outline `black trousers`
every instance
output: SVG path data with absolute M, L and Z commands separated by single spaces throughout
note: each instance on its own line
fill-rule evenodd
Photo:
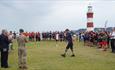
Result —
M 111 46 L 112 52 L 115 52 L 115 39 L 111 39 Z
M 0 66 L 1 64 L 1 47 L 0 49 Z
M 5 52 L 2 48 L 1 50 L 1 67 L 8 67 L 8 48 Z
M 73 43 L 71 41 L 69 44 L 68 42 L 66 49 L 67 49 L 71 48 L 69 49 L 73 50 Z

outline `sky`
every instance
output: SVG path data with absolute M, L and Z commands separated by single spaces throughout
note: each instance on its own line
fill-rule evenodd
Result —
M 108 21 L 107 23 L 107 27 L 115 27 L 115 0 L 0 0 L 0 29 L 5 29 L 14 31 L 18 31 L 21 28 L 25 30 L 26 31 L 38 31 L 42 32 L 45 31 L 62 31 L 66 29 L 67 28 L 71 30 L 76 30 L 82 28 L 86 28 L 87 18 L 86 14 L 88 9 L 87 7 L 89 4 L 92 5 L 94 14 L 93 23 L 94 21 L 94 27 L 103 27 L 105 26 L 105 22 Z

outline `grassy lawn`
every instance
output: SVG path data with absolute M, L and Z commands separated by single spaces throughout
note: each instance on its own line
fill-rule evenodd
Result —
M 58 42 L 58 46 L 56 46 L 56 42 L 54 41 L 42 41 L 38 43 L 32 42 L 34 43 L 28 43 L 27 46 L 27 50 L 28 54 L 27 52 L 28 58 L 27 56 L 28 60 L 27 62 L 28 66 L 28 70 L 114 70 L 115 68 L 115 54 L 110 53 L 110 50 L 109 50 L 105 52 L 95 48 L 96 47 L 84 47 L 82 43 L 76 42 L 74 42 L 74 48 L 76 57 L 69 57 L 71 56 L 71 52 L 69 50 L 67 56 L 68 57 L 64 58 L 60 56 L 64 51 L 66 44 L 65 42 Z M 4 69 L 0 68 L 0 70 L 18 70 L 18 60 L 17 49 L 17 45 L 15 42 L 14 45 L 15 50 L 11 51 L 9 55 L 9 65 L 12 66 L 8 69 Z

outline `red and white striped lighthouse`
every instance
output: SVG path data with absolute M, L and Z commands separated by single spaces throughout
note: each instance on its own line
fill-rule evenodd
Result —
M 93 31 L 94 30 L 93 19 L 93 15 L 92 6 L 90 5 L 88 6 L 87 19 L 87 31 Z

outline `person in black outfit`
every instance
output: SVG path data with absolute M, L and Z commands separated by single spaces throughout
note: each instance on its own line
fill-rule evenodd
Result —
M 111 34 L 111 45 L 112 53 L 115 53 L 115 28 L 114 28 L 112 33 Z
M 8 34 L 7 30 L 2 30 L 2 34 L 0 36 L 0 45 L 1 49 L 0 47 L 1 53 L 1 67 L 4 68 L 8 68 L 9 67 L 8 64 L 8 55 L 9 45 L 10 41 L 8 39 Z
M 67 29 L 65 30 L 66 34 L 67 45 L 65 51 L 65 53 L 60 56 L 65 57 L 68 50 L 69 49 L 70 49 L 72 53 L 71 57 L 74 57 L 75 56 L 73 50 L 73 42 L 71 34 L 69 30 L 70 29 Z

